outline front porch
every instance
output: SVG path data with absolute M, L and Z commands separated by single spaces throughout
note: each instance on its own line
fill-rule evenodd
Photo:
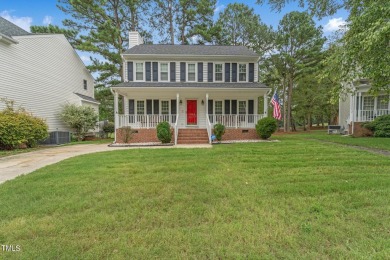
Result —
M 159 123 L 165 121 L 169 123 L 173 130 L 173 142 L 177 145 L 179 136 L 184 136 L 185 129 L 198 129 L 204 131 L 210 144 L 211 141 L 212 130 L 215 124 L 220 123 L 226 126 L 227 131 L 236 135 L 240 135 L 239 133 L 250 133 L 250 139 L 254 138 L 255 128 L 256 123 L 262 118 L 267 116 L 268 100 L 267 95 L 268 89 L 234 90 L 208 90 L 202 89 L 180 90 L 175 89 L 163 90 L 160 89 L 136 91 L 132 89 L 118 89 L 114 90 L 115 126 L 116 131 L 125 127 L 130 127 L 135 130 L 141 135 L 147 133 L 147 138 L 137 138 L 137 140 L 143 140 L 147 142 L 151 135 L 150 133 L 154 131 Z M 123 109 L 126 113 L 118 114 L 118 106 L 119 95 L 123 97 L 124 106 Z M 230 129 L 241 129 L 245 131 L 230 131 Z M 203 136 L 200 132 L 193 131 L 192 133 L 196 133 Z M 229 137 L 234 139 L 234 135 L 228 135 Z M 243 137 L 237 136 L 237 139 L 243 139 Z M 184 133 L 179 134 L 180 131 Z
M 373 96 L 367 94 L 363 92 L 358 92 L 356 96 L 352 96 L 352 100 L 351 105 L 357 109 L 351 109 L 351 111 L 355 111 L 355 113 L 352 112 L 351 119 L 355 122 L 362 122 L 373 121 L 377 117 L 390 114 L 390 101 L 389 97 L 385 95 Z

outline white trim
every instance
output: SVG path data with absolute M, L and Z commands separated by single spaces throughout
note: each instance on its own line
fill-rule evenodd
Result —
M 219 83 L 220 82 L 225 82 L 225 69 L 224 67 L 225 63 L 221 62 L 213 62 L 213 82 Z M 222 66 L 222 80 L 220 81 L 216 81 L 216 66 L 217 64 L 221 64 Z
M 221 114 L 217 114 L 219 115 L 223 115 L 224 113 L 224 100 L 218 99 L 216 100 L 214 100 L 213 103 L 214 103 L 213 106 L 213 114 L 217 115 L 215 108 L 216 108 L 216 102 L 221 102 L 222 106 L 220 107 L 222 107 L 221 110 L 222 108 Z
M 237 82 L 249 82 L 249 63 L 246 63 L 241 62 L 237 63 Z M 243 65 L 243 64 L 246 65 L 246 80 L 244 81 L 240 81 L 240 64 Z
M 136 100 L 135 101 L 135 108 L 134 115 L 146 115 L 147 113 L 146 104 L 146 100 L 144 99 L 138 99 Z M 142 114 L 138 114 L 138 107 L 137 105 L 138 101 L 143 101 L 144 103 L 144 113 Z
M 246 100 L 240 99 L 242 100 L 237 100 L 237 115 L 248 115 L 248 102 L 249 104 L 248 100 Z M 245 114 L 240 114 L 240 109 L 239 102 L 245 102 Z
M 186 62 L 186 81 L 184 82 L 197 82 L 198 69 L 197 66 L 198 62 Z M 194 64 L 195 66 L 195 77 L 194 81 L 190 81 L 188 80 L 188 76 L 189 72 L 188 67 L 189 64 Z
M 170 82 L 170 62 L 166 61 L 159 61 L 158 64 L 158 81 L 161 82 Z M 167 80 L 162 80 L 161 78 L 161 74 L 162 70 L 161 69 L 161 65 L 162 63 L 167 64 L 167 76 L 168 74 Z
M 171 107 L 171 103 L 169 99 L 159 99 L 159 115 L 168 115 L 172 114 Z M 163 101 L 167 101 L 168 103 L 168 114 L 162 114 L 162 103 Z M 153 110 L 152 112 L 154 112 Z
M 144 61 L 134 61 L 133 64 L 134 64 L 133 73 L 133 81 L 136 82 L 145 82 L 146 67 L 145 66 L 146 62 Z M 137 70 L 137 63 L 139 63 L 143 64 L 143 79 L 141 80 L 137 80 L 136 76 Z M 152 64 L 151 66 L 151 71 L 152 73 Z M 154 75 L 153 74 L 153 73 L 150 74 Z M 153 79 L 152 76 L 151 79 Z

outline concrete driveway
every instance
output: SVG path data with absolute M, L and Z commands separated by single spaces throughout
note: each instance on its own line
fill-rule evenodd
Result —
M 84 144 L 80 145 L 74 145 L 51 148 L 46 149 L 0 158 L 0 184 L 8 180 L 14 179 L 17 176 L 30 173 L 45 166 L 50 165 L 69 158 L 80 155 L 98 152 L 110 151 L 127 149 L 154 148 L 168 148 L 170 147 L 164 146 L 142 147 L 110 147 L 106 144 Z M 200 146 L 193 146 L 180 145 L 176 146 L 171 146 L 170 148 L 208 148 L 212 146 L 208 145 Z

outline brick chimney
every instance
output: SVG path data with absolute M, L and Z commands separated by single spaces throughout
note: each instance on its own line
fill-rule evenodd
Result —
M 144 43 L 143 39 L 140 35 L 139 32 L 135 31 L 131 31 L 130 33 L 129 31 L 129 49 L 133 47 Z

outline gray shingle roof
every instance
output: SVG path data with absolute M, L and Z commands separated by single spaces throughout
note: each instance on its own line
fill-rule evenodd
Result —
M 82 94 L 77 93 L 73 93 L 75 94 L 81 98 L 87 101 L 98 103 L 100 103 L 99 101 L 93 98 Z
M 220 55 L 227 56 L 231 55 L 236 56 L 245 56 L 258 57 L 260 56 L 253 51 L 244 46 L 228 46 L 206 45 L 169 45 L 159 44 L 153 45 L 141 44 L 133 47 L 127 50 L 124 54 L 154 55 L 160 55 L 158 54 L 169 55 Z
M 111 87 L 119 87 L 134 88 L 145 87 L 168 88 L 217 88 L 215 89 L 222 88 L 243 89 L 243 88 L 247 89 L 268 88 L 267 86 L 261 83 L 193 83 L 171 82 L 124 82 L 119 84 Z
M 30 33 L 26 31 L 2 17 L 0 17 L 0 33 L 1 33 L 7 36 L 17 36 L 30 35 Z

